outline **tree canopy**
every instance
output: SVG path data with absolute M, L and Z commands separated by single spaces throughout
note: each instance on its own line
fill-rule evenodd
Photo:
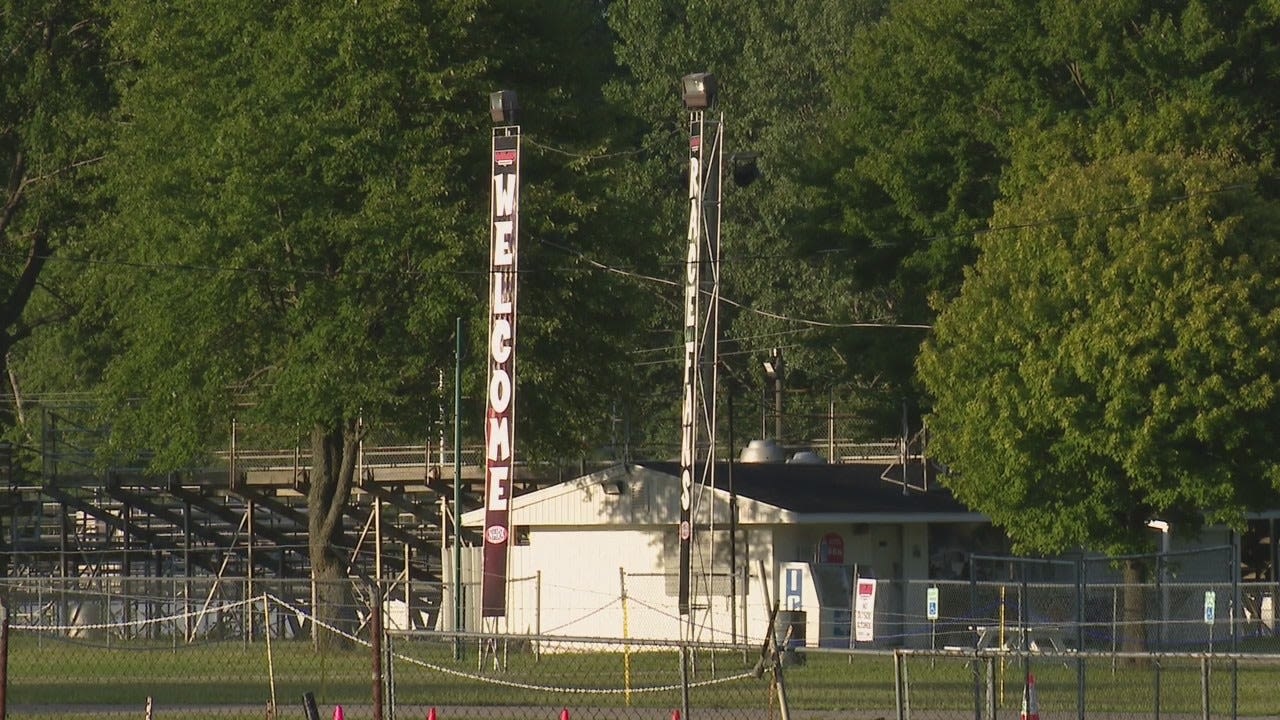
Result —
M 353 487 L 356 450 L 371 425 L 385 438 L 424 437 L 442 400 L 441 373 L 454 367 L 455 318 L 480 318 L 487 294 L 489 167 L 487 94 L 511 81 L 518 83 L 541 147 L 600 142 L 601 128 L 578 122 L 598 93 L 609 60 L 600 17 L 574 3 L 545 3 L 540 13 L 477 2 L 210 4 L 192 0 L 159 6 L 117 3 L 107 6 L 119 101 L 111 151 L 100 167 L 104 194 L 110 204 L 101 223 L 83 236 L 68 259 L 84 262 L 71 293 L 87 313 L 30 355 L 49 358 L 50 348 L 89 340 L 104 351 L 67 370 L 96 381 L 114 456 L 148 452 L 152 472 L 188 468 L 217 446 L 235 419 L 289 445 L 300 435 L 311 449 L 307 513 L 313 574 L 321 581 L 345 577 L 342 513 Z M 592 207 L 590 173 L 557 160 L 541 164 L 526 179 L 522 303 L 522 389 L 529 398 L 525 458 L 567 447 L 579 450 L 600 416 L 571 410 L 579 405 L 600 408 L 623 373 L 616 364 L 597 362 L 603 347 L 625 333 L 628 305 L 594 274 L 576 273 L 561 253 L 540 243 L 575 232 Z M 341 624 L 347 584 L 320 584 L 320 617 Z M 591 71 L 556 61 L 559 37 L 586 39 L 577 56 Z M 484 332 L 468 332 L 471 347 L 485 347 Z M 471 389 L 486 381 L 468 373 Z M 480 426 L 478 406 L 469 424 Z
M 90 2 L 7 2 L 0 6 L 0 327 L 0 374 L 20 403 L 20 387 L 12 385 L 8 372 L 11 350 L 37 330 L 67 319 L 76 309 L 45 293 L 52 302 L 40 303 L 41 285 L 49 286 L 45 271 L 52 257 L 74 240 L 78 231 L 92 222 L 98 210 L 92 180 L 95 167 L 106 151 L 108 134 L 106 121 L 113 99 L 104 61 L 106 54 L 102 39 L 105 21 Z M 5 417 L 20 406 L 4 404 Z
M 980 259 L 967 274 L 959 297 L 944 309 L 920 359 L 920 375 L 934 397 L 935 452 L 951 466 L 947 483 L 962 501 L 992 517 L 1023 550 L 1049 553 L 1084 547 L 1115 554 L 1140 551 L 1152 543 L 1145 522 L 1159 517 L 1186 531 L 1205 521 L 1238 524 L 1244 511 L 1280 485 L 1280 463 L 1273 450 L 1280 411 L 1280 379 L 1273 370 L 1280 344 L 1280 203 L 1258 190 L 1256 171 L 1217 157 L 1131 153 L 1095 163 L 1057 168 L 1036 190 L 998 204 L 990 232 L 979 237 Z
M 1270 235 L 1280 89 L 1280 12 L 1275 3 L 1129 0 L 1085 3 L 886 0 L 541 2 L 226 3 L 185 0 L 160 6 L 106 1 L 93 22 L 76 2 L 7 4 L 0 151 L 11 178 L 2 222 L 10 288 L 30 294 L 41 317 L 78 312 L 14 349 L 21 376 L 43 388 L 90 387 L 101 394 L 117 452 L 151 451 L 154 470 L 178 469 L 214 446 L 232 418 L 307 438 L 332 471 L 319 505 L 341 504 L 360 419 L 415 438 L 443 419 L 441 376 L 453 368 L 454 318 L 479 319 L 486 303 L 487 92 L 504 87 L 520 92 L 525 134 L 520 307 L 522 456 L 584 455 L 601 445 L 618 415 L 631 416 L 636 438 L 672 440 L 678 432 L 680 271 L 685 237 L 686 118 L 677 91 L 680 76 L 700 70 L 719 75 L 729 154 L 755 153 L 762 174 L 753 185 L 724 187 L 722 352 L 729 375 L 753 385 L 770 347 L 785 347 L 790 384 L 844 389 L 860 403 L 869 436 L 895 433 L 903 399 L 928 411 L 958 493 L 1012 531 L 1032 504 L 1075 520 L 1023 547 L 1135 548 L 1137 515 L 1203 510 L 1228 520 L 1270 479 L 1267 381 L 1245 382 L 1270 351 Z M 59 274 L 37 292 L 21 264 L 51 258 L 56 242 Z M 479 435 L 483 377 L 469 372 L 467 430 Z M 1201 327 L 1213 301 L 1235 311 L 1231 323 Z M 483 357 L 484 332 L 475 321 L 466 336 L 471 359 Z M 982 436 L 999 436 L 1002 452 L 981 458 Z M 987 492 L 1020 472 L 1016 493 Z M 935 318 L 938 324 L 917 371 L 916 355 Z M 1034 270 L 1046 278 L 1030 288 L 1016 273 Z M 96 121 L 113 108 L 111 134 Z

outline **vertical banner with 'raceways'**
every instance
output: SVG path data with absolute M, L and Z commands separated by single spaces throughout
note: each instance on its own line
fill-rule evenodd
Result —
M 682 411 L 681 417 L 679 559 L 678 610 L 683 617 L 690 612 L 691 546 L 693 538 L 692 505 L 693 478 L 697 447 L 697 419 L 698 375 L 700 367 L 699 313 L 701 274 L 702 180 L 701 164 L 702 154 L 702 126 L 701 113 L 696 113 L 690 124 L 690 168 L 689 183 L 690 211 L 685 280 L 685 301 L 683 317 L 684 365 Z

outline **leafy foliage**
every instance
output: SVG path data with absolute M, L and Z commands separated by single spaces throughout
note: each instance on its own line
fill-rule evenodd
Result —
M 953 467 L 947 483 L 965 503 L 993 517 L 1024 551 L 1058 552 L 1081 546 L 1112 553 L 1133 552 L 1152 543 L 1144 521 L 1162 517 L 1187 532 L 1202 521 L 1239 523 L 1243 512 L 1280 485 L 1280 470 L 1273 452 L 1280 397 L 1273 359 L 1280 351 L 1280 204 L 1258 192 L 1256 171 L 1215 157 L 1133 153 L 1095 164 L 1060 167 L 1036 191 L 1000 203 L 992 223 L 999 229 L 981 237 L 981 258 L 967 275 L 960 296 L 943 310 L 920 362 L 921 377 L 935 397 L 936 453 Z
M 300 4 L 268 7 L 247 3 L 210 10 L 200 4 L 159 8 L 123 4 L 114 8 L 113 39 L 133 68 L 120 77 L 122 128 L 108 168 L 116 211 L 91 252 L 124 263 L 93 273 L 94 288 L 117 312 L 110 326 L 123 350 L 112 357 L 104 376 L 119 403 L 137 398 L 136 411 L 114 418 L 119 436 L 151 439 L 159 468 L 180 466 L 207 448 L 210 427 L 224 427 L 235 398 L 252 399 L 247 415 L 325 426 L 361 414 L 414 418 L 435 379 L 422 349 L 448 347 L 447 306 L 465 295 L 466 283 L 453 269 L 475 227 L 461 203 L 465 163 L 478 161 L 478 143 L 460 146 L 453 139 L 481 134 L 467 116 L 439 109 L 477 97 L 478 61 L 441 55 L 440 47 L 456 43 L 474 8 L 466 4 L 432 9 L 408 4 L 371 8 L 353 4 L 320 9 Z
M 89 2 L 23 2 L 15 0 L 0 4 L 0 183 L 0 315 L 0 374 L 8 385 L 9 358 L 15 345 L 51 323 L 64 321 L 77 309 L 50 292 L 42 303 L 39 287 L 59 287 L 47 271 L 50 259 L 74 241 L 80 229 L 90 224 L 98 209 L 92 192 L 94 167 L 105 151 L 106 129 L 105 118 L 113 101 L 103 62 L 102 19 Z M 20 401 L 20 387 L 12 387 Z M 6 404 L 6 416 L 13 407 Z
M 849 273 L 838 221 L 844 200 L 829 191 L 828 179 L 845 158 L 833 153 L 833 130 L 844 121 L 845 112 L 832 98 L 852 62 L 849 37 L 880 14 L 882 3 L 811 0 L 787 4 L 761 2 L 699 3 L 653 0 L 612 4 L 608 20 L 618 36 L 617 56 L 626 74 L 609 87 L 609 98 L 639 122 L 644 163 L 628 167 L 628 183 L 609 189 L 634 218 L 652 218 L 636 228 L 655 237 L 650 261 L 674 279 L 679 273 L 673 262 L 682 257 L 687 209 L 683 207 L 687 116 L 679 100 L 679 78 L 691 72 L 710 71 L 718 77 L 725 124 L 727 162 L 722 211 L 722 352 L 733 391 L 749 399 L 764 380 L 759 368 L 774 346 L 784 348 L 789 386 L 827 388 L 847 384 L 889 391 L 894 408 L 900 388 L 882 387 L 878 371 L 845 351 L 848 335 L 887 331 L 848 328 L 852 322 L 893 322 L 896 318 L 879 287 Z M 664 317 L 651 323 L 654 346 L 678 346 L 679 287 L 665 292 Z M 659 418 L 675 418 L 679 380 L 678 352 L 670 351 L 671 364 L 656 367 L 651 385 L 673 389 Z M 761 176 L 747 187 L 733 182 L 733 155 L 755 152 Z
M 488 178 L 486 93 L 503 86 L 519 91 L 525 112 L 519 380 L 522 458 L 588 454 L 626 417 L 635 440 L 673 440 L 679 388 L 679 274 L 685 239 L 686 118 L 676 93 L 681 75 L 706 69 L 720 76 L 728 153 L 757 152 L 762 176 L 748 187 L 726 181 L 723 208 L 723 357 L 739 391 L 761 382 L 759 359 L 783 346 L 789 387 L 845 388 L 864 401 L 871 435 L 895 433 L 904 398 L 925 408 L 935 393 L 935 433 L 961 470 L 956 491 L 1011 529 L 1033 511 L 1065 519 L 1025 547 L 1136 547 L 1140 515 L 1203 511 L 1231 520 L 1273 471 L 1266 458 L 1271 251 L 1280 13 L 1274 2 L 970 2 L 959 0 L 800 0 L 794 3 L 653 0 L 515 5 L 482 0 L 366 3 L 105 3 L 101 23 L 80 2 L 5 4 L 0 154 L 10 176 L 3 218 L 3 287 L 12 289 L 0 318 L 0 355 L 36 321 L 75 314 L 14 350 L 15 365 L 39 387 L 93 386 L 104 392 L 117 453 L 154 450 L 154 470 L 182 468 L 216 445 L 234 415 L 288 437 L 308 436 L 337 475 L 364 419 L 389 433 L 417 439 L 443 420 L 458 316 L 468 319 L 466 432 L 480 435 Z M 914 376 L 922 329 L 940 314 L 936 336 Z M 32 280 L 55 249 L 58 262 L 42 294 Z M 979 440 L 998 427 L 1003 450 L 981 457 Z M 99 120 L 119 97 L 109 149 Z M 1214 302 L 1235 312 L 1211 323 Z M 344 500 L 335 485 L 322 505 Z M 102 62 L 103 32 L 114 55 Z

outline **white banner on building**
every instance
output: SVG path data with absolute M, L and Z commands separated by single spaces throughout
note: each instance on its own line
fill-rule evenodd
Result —
M 874 642 L 874 615 L 876 588 L 876 580 L 872 578 L 858 578 L 856 582 L 856 592 L 854 600 L 855 620 L 855 642 Z

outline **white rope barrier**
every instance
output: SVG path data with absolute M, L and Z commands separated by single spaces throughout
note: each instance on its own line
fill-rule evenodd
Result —
M 510 680 L 459 670 L 414 658 L 398 653 L 392 652 L 395 658 L 439 673 L 483 683 L 534 691 L 564 694 L 593 695 L 612 695 L 629 693 L 650 693 L 675 691 L 681 689 L 682 684 L 625 688 L 588 688 L 539 685 Z M 366 647 L 370 646 L 369 642 L 354 636 L 319 620 L 293 605 L 268 593 L 267 597 L 319 626 Z M 690 688 L 702 687 L 731 682 L 754 677 L 754 672 L 748 671 L 736 675 L 688 683 Z
M 102 630 L 114 628 L 135 627 L 144 627 L 148 625 L 168 623 L 193 617 L 211 612 L 223 612 L 236 609 L 262 599 L 258 597 L 224 604 L 201 610 L 194 610 L 162 617 L 144 618 L 127 621 L 104 623 L 91 623 L 51 625 L 41 624 L 12 624 L 9 629 L 21 631 L 59 632 L 78 632 L 92 630 Z
M 62 625 L 20 624 L 11 625 L 11 630 L 22 631 L 61 632 L 99 630 L 124 627 L 142 627 L 154 624 L 172 623 L 212 612 L 218 613 L 236 610 L 263 600 L 269 601 L 324 629 L 358 645 L 370 647 L 370 642 L 323 621 L 295 605 L 270 593 L 252 598 L 223 604 L 202 610 L 198 609 L 161 617 L 145 618 L 124 622 Z M 678 691 L 683 686 L 679 683 L 627 688 L 593 688 L 546 685 L 500 678 L 461 670 L 411 657 L 400 653 L 392 653 L 396 659 L 439 673 L 478 682 L 532 691 L 562 694 L 591 695 L 615 695 L 629 693 L 657 693 Z M 753 672 L 747 671 L 740 674 L 688 683 L 688 688 L 703 687 L 732 682 L 754 677 Z M 620 600 L 616 599 L 552 630 L 562 628 L 587 619 L 610 608 Z

